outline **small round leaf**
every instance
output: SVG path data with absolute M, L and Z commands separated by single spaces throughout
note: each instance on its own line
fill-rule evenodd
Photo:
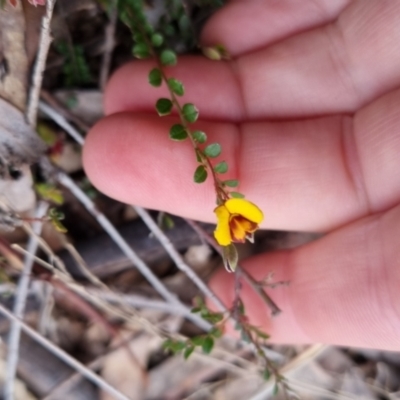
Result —
M 184 358 L 185 360 L 188 359 L 195 349 L 195 347 L 194 346 L 190 346 L 186 348 L 184 352 Z
M 134 56 L 140 59 L 144 59 L 149 57 L 151 55 L 150 50 L 146 44 L 144 43 L 136 43 L 133 48 L 133 52 Z
M 237 180 L 227 180 L 223 182 L 224 185 L 230 187 L 237 187 L 239 185 L 239 181 Z
M 142 33 L 136 32 L 133 35 L 133 40 L 137 43 L 141 43 L 145 42 L 145 39 Z
M 171 66 L 176 65 L 177 61 L 177 58 L 176 53 L 171 50 L 166 49 L 161 52 L 160 59 L 162 65 L 167 66 Z
M 234 198 L 246 198 L 244 197 L 246 196 L 241 193 L 233 191 L 234 192 L 230 192 L 231 197 Z
M 194 176 L 194 181 L 197 183 L 203 183 L 207 178 L 207 172 L 206 168 L 202 165 L 199 165 L 195 171 Z
M 184 93 L 184 87 L 181 81 L 178 80 L 174 78 L 169 78 L 168 81 L 168 85 L 172 92 L 179 96 L 182 96 Z
M 219 328 L 215 327 L 213 328 L 208 332 L 212 335 L 212 336 L 216 338 L 220 338 L 223 334 L 222 330 Z
M 155 87 L 157 87 L 161 86 L 162 82 L 162 74 L 160 69 L 156 68 L 155 68 L 151 70 L 148 77 L 149 84 Z
M 203 352 L 206 354 L 210 354 L 213 348 L 214 344 L 214 340 L 211 336 L 207 336 L 204 341 L 202 347 Z
M 158 33 L 156 33 L 151 36 L 151 41 L 154 46 L 157 47 L 161 46 L 163 43 L 164 39 L 162 35 Z
M 266 368 L 263 373 L 263 378 L 266 382 L 267 381 L 269 380 L 271 376 L 271 372 Z
M 222 174 L 227 172 L 228 170 L 228 164 L 224 161 L 223 161 L 219 163 L 214 167 L 215 172 Z
M 179 124 L 176 124 L 172 126 L 170 130 L 170 137 L 172 140 L 181 141 L 187 138 L 187 132 L 183 125 Z
M 157 100 L 156 105 L 156 109 L 159 116 L 164 116 L 170 114 L 172 109 L 173 105 L 170 99 L 165 98 L 161 98 Z
M 191 338 L 191 341 L 193 345 L 198 346 L 202 346 L 204 342 L 205 338 L 204 336 L 195 336 Z
M 206 142 L 207 138 L 206 133 L 202 131 L 194 131 L 192 135 L 193 135 L 194 140 L 201 144 Z
M 199 113 L 199 112 L 196 106 L 195 106 L 191 103 L 186 103 L 185 105 L 184 103 L 182 110 L 185 120 L 191 123 L 195 122 L 197 120 Z
M 221 154 L 221 147 L 219 143 L 214 143 L 209 145 L 205 148 L 204 152 L 207 156 L 212 158 L 217 157 Z

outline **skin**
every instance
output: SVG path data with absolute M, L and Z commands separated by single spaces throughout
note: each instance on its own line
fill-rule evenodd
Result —
M 239 190 L 264 211 L 265 217 L 262 227 L 271 229 L 317 231 L 326 233 L 321 239 L 296 249 L 263 254 L 242 263 L 259 280 L 272 271 L 276 280 L 289 280 L 291 285 L 268 291 L 284 312 L 271 319 L 269 309 L 246 284 L 241 292 L 251 322 L 265 329 L 276 343 L 322 343 L 400 350 L 400 50 L 400 2 L 389 0 L 350 1 L 312 0 L 239 0 L 231 2 L 211 19 L 203 31 L 202 40 L 204 44 L 224 43 L 233 58 L 231 62 L 215 62 L 198 57 L 181 57 L 178 66 L 167 72 L 185 83 L 186 93 L 182 101 L 191 101 L 199 107 L 201 119 L 195 127 L 206 131 L 210 142 L 217 141 L 223 146 L 223 157 L 230 166 L 226 179 L 238 178 L 241 182 Z M 146 79 L 153 62 L 134 62 L 123 67 L 111 78 L 105 94 L 106 117 L 90 131 L 84 151 L 84 166 L 95 187 L 118 200 L 214 223 L 215 195 L 211 181 L 199 186 L 191 182 L 196 163 L 190 144 L 169 141 L 167 132 L 176 117 L 160 118 L 154 115 L 154 102 L 166 93 L 165 89 L 150 89 Z M 233 275 L 220 270 L 211 281 L 211 287 L 230 306 L 233 296 Z

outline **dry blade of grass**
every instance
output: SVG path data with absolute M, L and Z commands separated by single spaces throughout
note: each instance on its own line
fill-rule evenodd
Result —
M 197 287 L 205 296 L 212 300 L 215 305 L 223 312 L 227 312 L 227 309 L 218 297 L 185 262 L 180 254 L 173 245 L 165 233 L 164 233 L 146 210 L 137 206 L 133 206 L 134 209 L 167 252 L 175 263 L 175 264 Z
M 39 235 L 43 225 L 42 221 L 38 220 L 33 223 L 32 229 L 35 235 L 31 235 L 29 240 L 23 268 L 19 281 L 16 293 L 14 308 L 14 313 L 17 318 L 22 319 L 24 314 L 29 285 L 34 258 L 33 256 L 36 252 L 38 245 L 37 235 Z M 4 390 L 4 396 L 5 400 L 10 400 L 14 399 L 14 385 L 18 361 L 19 355 L 19 346 L 21 331 L 21 326 L 16 319 L 11 325 L 8 342 L 7 366 Z M 35 214 L 35 218 L 39 219 L 45 215 L 48 208 L 48 204 L 40 201 Z
M 11 321 L 20 325 L 22 330 L 29 336 L 63 361 L 71 367 L 78 371 L 97 386 L 110 394 L 119 400 L 131 400 L 110 385 L 99 376 L 85 366 L 60 348 L 55 345 L 15 316 L 8 310 L 4 306 L 0 304 L 0 313 Z
M 46 64 L 47 56 L 50 46 L 52 40 L 50 31 L 50 27 L 55 3 L 56 0 L 46 0 L 46 13 L 42 20 L 42 23 L 40 37 L 39 48 L 33 72 L 32 83 L 29 94 L 28 107 L 27 105 L 26 117 L 28 122 L 32 127 L 36 126 L 38 107 L 40 92 L 42 86 L 43 74 Z
M 58 179 L 60 183 L 71 191 L 74 195 L 96 219 L 103 228 L 110 236 L 117 245 L 132 262 L 158 293 L 165 299 L 172 304 L 180 306 L 187 311 L 187 317 L 200 328 L 206 330 L 210 330 L 210 324 L 205 321 L 197 315 L 191 314 L 189 308 L 182 303 L 161 281 L 152 271 L 137 255 L 120 234 L 110 221 L 106 218 L 104 214 L 99 211 L 93 202 L 75 183 L 69 176 L 61 172 L 58 175 Z

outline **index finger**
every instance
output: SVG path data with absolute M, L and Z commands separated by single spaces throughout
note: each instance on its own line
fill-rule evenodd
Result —
M 266 215 L 264 227 L 289 230 L 328 230 L 364 215 L 384 210 L 400 200 L 400 187 L 397 183 L 400 178 L 400 141 L 397 133 L 400 128 L 400 114 L 398 108 L 400 91 L 396 91 L 383 97 L 357 113 L 354 119 L 344 116 L 285 122 L 253 122 L 238 124 L 207 121 L 198 121 L 196 128 L 207 132 L 209 143 L 218 142 L 222 145 L 223 153 L 217 161 L 226 160 L 230 169 L 225 179 L 238 178 L 240 182 L 239 191 L 245 193 L 248 199 L 258 204 Z M 211 181 L 200 185 L 193 182 L 193 173 L 197 166 L 195 154 L 189 142 L 179 143 L 171 141 L 168 137 L 169 128 L 177 120 L 128 113 L 110 115 L 94 127 L 88 137 L 84 152 L 85 169 L 95 185 L 107 194 L 122 201 L 165 211 L 194 219 L 214 222 L 215 193 Z

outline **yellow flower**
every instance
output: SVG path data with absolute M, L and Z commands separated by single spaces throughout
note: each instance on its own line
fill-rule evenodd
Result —
M 252 241 L 254 231 L 258 230 L 258 225 L 264 218 L 261 210 L 254 204 L 244 199 L 233 198 L 228 200 L 223 204 L 217 207 L 214 211 L 217 217 L 217 226 L 214 235 L 220 246 L 227 246 L 234 242 L 244 242 L 246 238 Z

